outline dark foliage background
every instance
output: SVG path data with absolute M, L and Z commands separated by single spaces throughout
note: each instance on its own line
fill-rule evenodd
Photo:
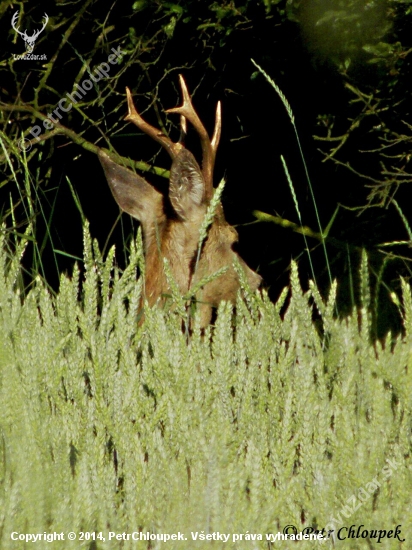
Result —
M 317 282 L 326 294 L 332 277 L 339 280 L 339 310 L 344 315 L 357 301 L 357 276 L 361 247 L 369 252 L 376 334 L 398 327 L 397 309 L 390 298 L 399 288 L 399 274 L 409 279 L 411 272 L 410 146 L 411 142 L 411 3 L 406 0 L 278 0 L 201 2 L 194 0 L 175 2 L 137 0 L 128 2 L 81 1 L 1 2 L 0 7 L 0 110 L 2 134 L 0 198 L 2 219 L 8 231 L 21 231 L 30 219 L 35 225 L 38 249 L 27 254 L 27 270 L 39 264 L 51 287 L 57 289 L 59 272 L 72 269 L 73 258 L 82 254 L 81 218 L 68 181 L 72 184 L 93 234 L 105 248 L 116 242 L 119 266 L 124 265 L 128 240 L 132 232 L 132 221 L 125 215 L 120 218 L 92 145 L 115 149 L 121 156 L 169 169 L 169 159 L 150 139 L 122 120 L 126 114 L 125 85 L 131 87 L 138 110 L 155 126 L 164 125 L 174 139 L 178 137 L 177 117 L 165 116 L 162 110 L 179 104 L 178 73 L 185 76 L 196 110 L 210 132 L 213 128 L 215 103 L 223 100 L 223 132 L 217 160 L 215 184 L 224 176 L 227 180 L 223 201 L 227 219 L 239 229 L 241 254 L 262 276 L 273 300 L 287 282 L 290 258 L 299 258 L 302 283 L 313 277 L 302 235 L 279 224 L 259 222 L 253 212 L 261 211 L 299 224 L 295 204 L 279 156 L 285 156 L 304 225 L 319 233 L 309 186 L 292 125 L 281 99 L 252 64 L 252 58 L 274 79 L 292 107 L 323 230 L 333 220 L 326 242 L 331 278 L 319 239 L 307 237 Z M 94 88 L 23 154 L 18 145 L 23 135 L 31 140 L 30 129 L 53 111 L 61 98 L 75 89 L 116 47 L 126 54 Z M 46 54 L 47 60 L 21 60 L 16 57 L 24 52 L 24 42 L 11 26 L 11 18 L 18 11 L 19 30 L 27 29 L 28 35 L 40 28 L 45 12 L 50 20 L 36 42 L 33 54 Z M 167 180 L 148 173 L 146 178 L 158 185 L 167 185 Z M 190 146 L 196 150 L 197 140 L 193 133 L 189 137 Z M 29 182 L 24 176 L 26 164 L 32 176 Z

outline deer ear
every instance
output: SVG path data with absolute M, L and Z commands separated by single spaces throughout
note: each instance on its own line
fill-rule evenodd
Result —
M 142 224 L 149 223 L 155 219 L 159 219 L 163 215 L 163 196 L 150 185 L 145 179 L 126 168 L 116 163 L 103 151 L 99 151 L 98 155 L 114 198 L 121 209 L 140 221 Z
M 204 202 L 205 188 L 205 184 L 200 167 L 192 154 L 187 149 L 182 149 L 175 158 L 171 167 L 169 185 L 169 195 L 170 201 L 175 211 L 181 220 L 189 220 Z

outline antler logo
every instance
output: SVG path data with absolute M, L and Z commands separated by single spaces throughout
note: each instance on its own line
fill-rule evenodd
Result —
M 16 25 L 18 18 L 19 12 L 17 11 L 13 16 L 11 21 L 13 29 L 19 34 L 21 35 L 26 45 L 26 53 L 32 53 L 35 45 L 35 42 L 39 36 L 46 26 L 49 19 L 47 14 L 44 14 L 43 19 L 44 20 L 42 28 L 38 31 L 34 31 L 32 35 L 28 35 L 26 30 L 22 33 Z

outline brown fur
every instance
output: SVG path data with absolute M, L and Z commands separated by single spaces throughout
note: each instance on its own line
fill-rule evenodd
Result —
M 233 249 L 233 245 L 238 239 L 237 231 L 225 221 L 223 207 L 219 204 L 195 269 L 198 251 L 199 231 L 213 193 L 212 175 L 214 158 L 220 133 L 219 126 L 211 143 L 193 109 L 182 78 L 183 95 L 190 105 L 171 110 L 185 115 L 188 120 L 194 124 L 201 138 L 207 165 L 200 168 L 192 154 L 180 143 L 175 143 L 145 122 L 136 111 L 128 93 L 129 113 L 127 118 L 131 120 L 150 136 L 160 142 L 169 152 L 173 160 L 168 195 L 164 196 L 156 190 L 145 179 L 111 160 L 107 154 L 101 151 L 99 157 L 114 197 L 120 207 L 141 222 L 144 241 L 146 268 L 144 299 L 151 306 L 164 300 L 164 296 L 170 293 L 163 265 L 163 257 L 168 260 L 173 277 L 182 294 L 186 294 L 193 285 L 222 268 L 227 267 L 227 271 L 201 288 L 196 296 L 202 326 L 206 326 L 210 321 L 213 307 L 217 307 L 221 300 L 234 302 L 240 285 L 233 263 L 236 258 L 244 271 L 250 287 L 253 291 L 260 285 L 261 277 L 249 268 Z

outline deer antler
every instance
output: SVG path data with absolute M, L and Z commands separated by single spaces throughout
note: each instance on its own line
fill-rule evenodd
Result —
M 183 99 L 183 104 L 179 107 L 168 109 L 165 113 L 174 113 L 182 115 L 191 123 L 199 135 L 201 143 L 203 159 L 202 164 L 202 172 L 205 182 L 205 195 L 207 199 L 211 199 L 213 192 L 213 172 L 217 148 L 219 143 L 221 132 L 221 104 L 219 101 L 216 109 L 215 126 L 213 136 L 211 141 L 206 130 L 198 116 L 194 108 L 188 91 L 183 76 L 179 75 Z
M 36 31 L 33 35 L 32 39 L 35 38 L 37 38 L 41 33 L 43 31 L 47 24 L 49 19 L 47 14 L 44 14 L 43 19 L 45 19 L 43 26 L 39 31 Z
M 202 173 L 205 183 L 205 199 L 211 199 L 213 192 L 213 172 L 217 148 L 219 143 L 221 132 L 221 105 L 219 101 L 216 110 L 215 126 L 213 136 L 211 140 L 205 128 L 197 114 L 193 106 L 186 84 L 182 75 L 179 76 L 183 99 L 183 104 L 179 107 L 168 109 L 165 113 L 175 113 L 181 115 L 181 139 L 176 143 L 174 142 L 162 132 L 145 121 L 138 112 L 134 104 L 130 90 L 126 88 L 128 107 L 128 114 L 124 119 L 134 123 L 137 127 L 162 145 L 168 152 L 173 160 L 184 147 L 183 142 L 186 131 L 186 119 L 191 123 L 199 135 L 202 149 Z
M 16 23 L 18 18 L 19 11 L 17 11 L 13 16 L 11 21 L 13 29 L 19 34 L 23 36 L 25 36 L 26 33 L 21 33 L 23 32 L 19 31 L 19 27 L 16 27 Z
M 159 143 L 167 150 L 167 151 L 173 160 L 184 146 L 179 142 L 175 143 L 158 129 L 152 126 L 143 119 L 136 109 L 129 88 L 126 88 L 128 107 L 128 114 L 124 119 L 134 123 L 137 127 Z

